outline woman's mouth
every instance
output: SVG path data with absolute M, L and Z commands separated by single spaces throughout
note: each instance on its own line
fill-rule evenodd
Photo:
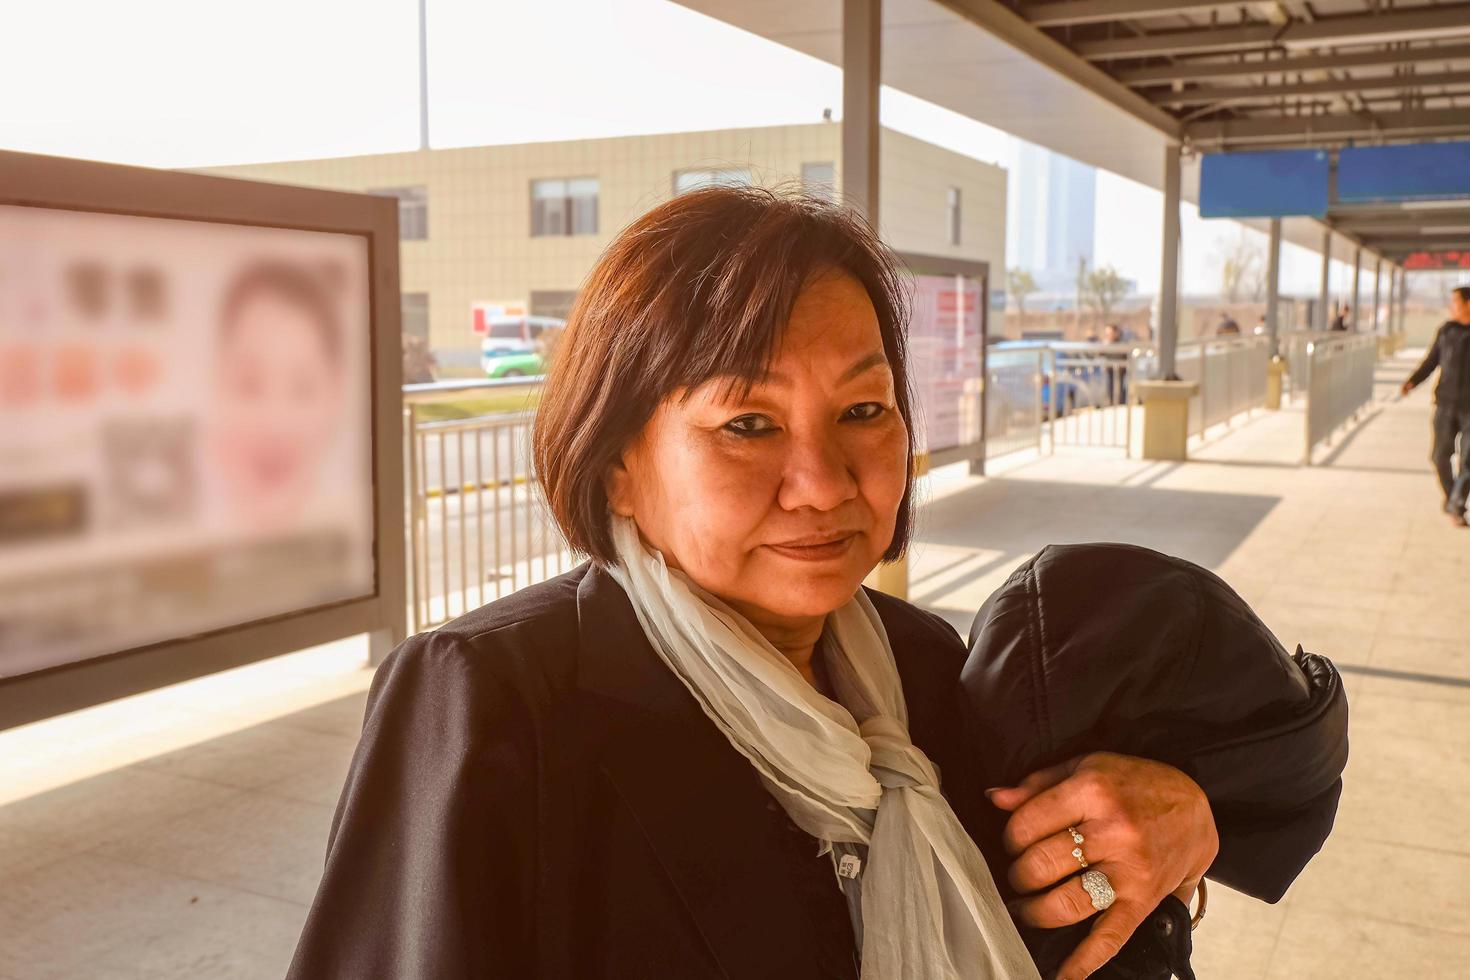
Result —
M 770 549 L 783 556 L 804 561 L 827 561 L 846 556 L 858 536 L 855 532 L 836 537 L 801 539 L 788 543 L 766 545 Z

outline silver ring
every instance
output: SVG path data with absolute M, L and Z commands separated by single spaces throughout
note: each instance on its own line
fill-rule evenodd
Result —
M 1084 872 L 1081 876 L 1081 882 L 1082 886 L 1089 896 L 1094 909 L 1098 911 L 1104 911 L 1114 904 L 1116 897 L 1114 890 L 1108 878 L 1103 872 L 1093 869 Z
M 1082 868 L 1086 869 L 1089 865 L 1084 855 L 1080 845 L 1084 843 L 1085 837 L 1074 827 L 1069 827 L 1067 831 L 1076 845 L 1071 852 L 1072 856 L 1078 860 Z

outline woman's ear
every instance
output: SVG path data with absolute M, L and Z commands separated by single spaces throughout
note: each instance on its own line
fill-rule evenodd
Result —
M 633 508 L 632 476 L 629 471 L 626 456 L 619 456 L 609 467 L 603 478 L 605 494 L 612 511 L 621 516 L 630 518 L 634 517 Z

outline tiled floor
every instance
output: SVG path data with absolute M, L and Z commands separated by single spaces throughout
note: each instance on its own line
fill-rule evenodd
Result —
M 1011 461 L 987 481 L 936 474 L 914 562 L 914 596 L 966 628 L 975 608 L 1015 565 L 1047 542 L 1113 539 L 1158 547 L 1214 567 L 1246 596 L 1284 640 L 1330 656 L 1344 668 L 1352 707 L 1352 758 L 1336 832 L 1282 903 L 1271 907 L 1217 887 L 1196 941 L 1196 966 L 1204 979 L 1470 976 L 1470 853 L 1458 804 L 1470 772 L 1470 531 L 1453 531 L 1441 514 L 1427 463 L 1429 400 L 1421 391 L 1402 403 L 1383 403 L 1359 429 L 1318 455 L 1318 466 L 1299 469 L 1302 418 L 1298 411 L 1261 416 L 1204 446 L 1189 465 L 1156 464 L 1083 454 Z M 366 682 L 361 643 L 350 641 L 0 735 L 0 980 L 281 977 L 320 870 L 326 831 L 359 725 Z M 1402 362 L 1383 371 L 1385 384 L 1408 370 Z

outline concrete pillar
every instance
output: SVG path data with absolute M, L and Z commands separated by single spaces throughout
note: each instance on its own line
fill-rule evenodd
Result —
M 1158 335 L 1156 341 L 1161 379 L 1177 380 L 1176 359 L 1178 332 L 1178 282 L 1181 236 L 1180 215 L 1181 173 L 1180 146 L 1168 144 L 1165 148 L 1163 190 L 1162 253 L 1160 287 Z
M 1316 330 L 1326 330 L 1330 325 L 1331 317 L 1328 309 L 1329 295 L 1329 282 L 1332 239 L 1332 232 L 1330 228 L 1325 228 L 1323 234 L 1322 255 L 1318 309 L 1316 320 Z
M 1358 331 L 1360 300 L 1361 249 L 1360 245 L 1353 250 L 1354 264 L 1352 279 L 1352 298 L 1350 304 L 1349 328 L 1354 332 Z
M 1268 368 L 1266 407 L 1273 410 L 1280 409 L 1284 363 L 1279 354 L 1279 290 L 1282 224 L 1281 218 L 1271 218 L 1268 258 L 1266 325 L 1269 339 L 1270 358 Z
M 1268 259 L 1266 323 L 1270 344 L 1270 352 L 1273 357 L 1279 353 L 1279 288 L 1282 226 L 1281 218 L 1271 218 L 1268 252 Z
M 862 214 L 874 230 L 880 233 L 879 166 L 881 58 L 882 27 L 881 0 L 843 0 L 843 75 L 842 186 L 844 202 Z M 870 587 L 902 599 L 908 597 L 909 559 L 905 556 L 894 562 L 881 564 L 870 573 L 864 583 Z M 914 460 L 916 476 L 927 471 L 927 453 Z
M 842 182 L 844 201 L 864 215 L 874 230 L 879 232 L 879 96 L 881 81 L 881 0 L 843 0 L 843 73 Z
M 1375 256 L 1373 297 L 1372 318 L 1370 325 L 1370 330 L 1376 333 L 1380 332 L 1380 314 L 1382 263 L 1382 256 Z

